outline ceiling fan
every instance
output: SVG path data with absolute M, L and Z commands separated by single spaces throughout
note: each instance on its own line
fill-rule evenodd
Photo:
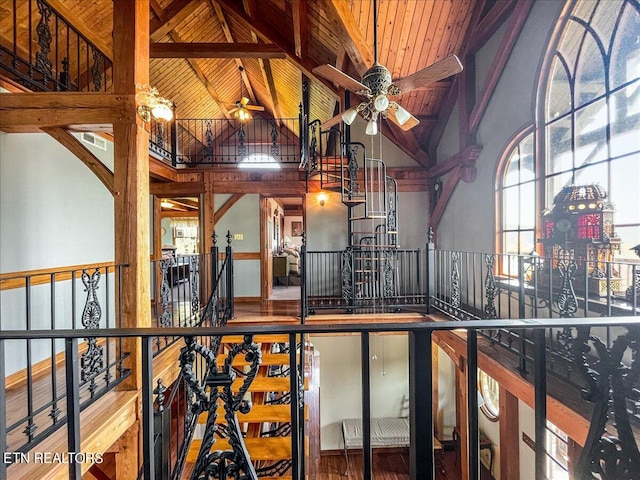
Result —
M 345 111 L 322 124 L 322 128 L 329 128 L 342 120 L 348 125 L 352 124 L 358 114 L 368 121 L 365 134 L 372 135 L 377 134 L 377 121 L 379 116 L 390 120 L 406 131 L 419 124 L 419 120 L 390 97 L 397 96 L 446 78 L 462 71 L 462 65 L 456 56 L 452 55 L 404 78 L 392 81 L 391 75 L 388 69 L 377 61 L 377 1 L 373 0 L 374 24 L 374 65 L 364 73 L 360 82 L 342 72 L 331 65 L 322 65 L 314 68 L 313 72 L 365 98 L 360 104 Z
M 241 122 L 245 122 L 251 119 L 250 111 L 263 111 L 266 109 L 263 106 L 249 105 L 250 99 L 244 96 L 240 99 L 242 100 L 237 101 L 229 111 L 229 114 L 233 115 L 236 118 Z M 241 65 L 238 68 L 241 74 L 240 82 L 241 84 L 241 94 L 243 91 L 242 72 L 244 69 Z

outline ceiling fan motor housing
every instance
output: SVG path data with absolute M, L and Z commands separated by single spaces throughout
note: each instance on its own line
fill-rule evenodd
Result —
M 386 95 L 392 82 L 391 74 L 387 68 L 379 63 L 375 63 L 372 67 L 367 70 L 363 76 L 361 83 L 369 88 L 371 97 L 375 97 L 378 95 L 382 94 Z

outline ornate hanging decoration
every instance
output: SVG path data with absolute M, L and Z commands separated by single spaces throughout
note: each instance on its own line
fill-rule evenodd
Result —
M 85 329 L 95 329 L 99 328 L 102 312 L 96 294 L 96 292 L 101 275 L 97 268 L 91 276 L 84 270 L 82 274 L 82 279 L 87 296 L 82 315 L 82 324 Z M 92 396 L 97 388 L 95 380 L 97 375 L 102 369 L 104 364 L 103 357 L 103 347 L 97 344 L 96 337 L 86 337 L 87 348 L 81 357 L 81 379 L 83 382 L 90 381 L 89 390 Z
M 261 353 L 257 344 L 253 342 L 253 335 L 245 335 L 242 343 L 234 344 L 226 355 L 224 365 L 218 367 L 217 352 L 196 343 L 193 337 L 185 338 L 186 344 L 181 355 L 181 364 L 184 378 L 191 386 L 194 395 L 190 410 L 196 415 L 207 412 L 207 419 L 201 445 L 191 478 L 193 480 L 209 480 L 215 478 L 222 479 L 233 478 L 237 480 L 257 480 L 257 476 L 245 446 L 241 429 L 237 417 L 237 412 L 248 413 L 251 408 L 251 402 L 244 399 L 258 371 L 261 361 Z M 223 403 L 227 434 L 231 450 L 212 450 L 215 443 L 219 402 Z M 242 353 L 249 366 L 241 385 L 234 390 L 233 386 L 236 374 L 232 367 L 234 359 Z M 193 374 L 193 366 L 197 353 L 206 363 L 206 377 L 202 387 Z
M 586 381 L 586 387 L 582 392 L 583 398 L 594 404 L 589 433 L 576 468 L 576 478 L 594 480 L 628 480 L 637 479 L 640 471 L 640 455 L 630 422 L 627 406 L 627 399 L 637 402 L 640 400 L 640 391 L 633 387 L 640 379 L 640 362 L 638 356 L 638 351 L 640 344 L 640 327 L 627 327 L 627 332 L 618 336 L 610 349 L 598 338 L 590 334 L 590 327 L 578 327 L 572 348 L 573 361 L 577 370 Z M 631 353 L 631 363 L 628 367 L 621 361 L 628 348 Z M 592 351 L 597 355 L 598 359 L 594 361 Z M 615 428 L 617 436 L 611 434 Z M 613 413 L 613 421 L 609 420 Z

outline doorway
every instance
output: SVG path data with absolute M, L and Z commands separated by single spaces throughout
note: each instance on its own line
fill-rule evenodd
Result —
M 278 197 L 263 197 L 262 208 L 263 214 L 261 227 L 264 247 L 262 250 L 264 271 L 262 300 L 285 301 L 299 301 L 300 297 L 301 266 L 300 253 L 305 222 L 305 196 L 284 196 Z

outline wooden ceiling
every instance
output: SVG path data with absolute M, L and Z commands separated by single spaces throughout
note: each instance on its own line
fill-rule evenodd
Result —
M 252 104 L 264 106 L 266 111 L 257 115 L 279 118 L 297 117 L 302 97 L 302 81 L 305 76 L 309 78 L 310 98 L 310 119 L 327 120 L 333 116 L 344 95 L 332 83 L 312 74 L 313 67 L 327 63 L 358 79 L 374 61 L 373 0 L 151 0 L 151 42 L 150 83 L 158 88 L 161 95 L 175 101 L 179 118 L 230 118 L 229 111 L 242 96 L 250 97 Z M 478 46 L 505 20 L 515 4 L 515 0 L 378 0 L 378 60 L 389 69 L 393 79 L 404 77 L 452 54 L 458 55 L 463 62 L 465 53 Z M 445 102 L 455 84 L 453 79 L 447 79 L 399 97 L 398 102 L 422 121 L 420 125 L 406 133 L 384 127 L 382 131 L 404 149 L 428 151 L 436 128 L 448 118 L 449 103 Z M 50 0 L 51 5 L 74 24 L 109 55 L 112 51 L 112 0 Z

